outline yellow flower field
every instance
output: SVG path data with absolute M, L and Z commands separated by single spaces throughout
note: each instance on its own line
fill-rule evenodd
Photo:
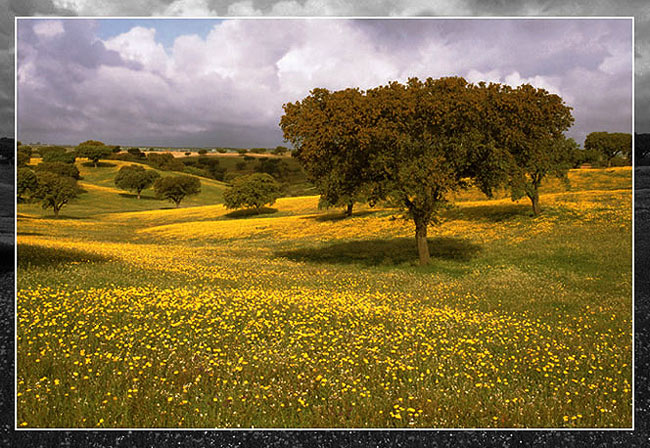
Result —
M 85 219 L 51 219 L 19 210 L 18 229 L 17 362 L 18 425 L 22 427 L 336 427 L 351 428 L 374 427 L 630 427 L 632 410 L 631 293 L 631 190 L 612 177 L 626 174 L 619 168 L 576 181 L 570 191 L 542 195 L 543 215 L 531 218 L 526 201 L 474 199 L 471 191 L 429 231 L 433 262 L 429 267 L 416 267 L 412 224 L 393 209 L 360 207 L 353 217 L 341 220 L 333 211 L 317 211 L 317 197 L 283 198 L 274 205 L 278 212 L 257 217 L 233 217 L 219 204 L 175 209 L 95 214 Z

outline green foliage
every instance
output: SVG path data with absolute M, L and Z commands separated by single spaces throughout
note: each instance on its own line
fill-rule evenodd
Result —
M 205 149 L 200 149 L 198 152 L 199 155 L 206 155 L 208 151 Z
M 223 148 L 218 148 L 216 149 L 218 153 L 223 154 L 227 153 L 227 149 Z
M 259 209 L 266 205 L 272 205 L 276 199 L 280 197 L 280 188 L 276 181 L 270 175 L 263 173 L 257 173 L 247 176 L 239 177 L 233 180 L 231 187 L 224 192 L 224 203 L 227 209 L 245 208 L 243 207 Z
M 47 147 L 39 148 L 38 152 L 40 153 L 43 162 L 53 162 L 74 163 L 76 158 L 75 152 L 67 151 L 66 148 L 59 146 L 51 146 Z
M 283 146 L 278 146 L 272 150 L 271 153 L 275 155 L 282 155 L 289 151 L 289 150 L 287 147 Z
M 608 166 L 611 166 L 613 160 L 618 154 L 631 161 L 632 151 L 632 135 L 628 133 L 593 132 L 588 134 L 585 140 L 584 145 L 585 150 L 591 150 L 596 151 L 602 154 Z
M 253 153 L 262 154 L 267 152 L 267 148 L 252 148 L 248 151 L 251 153 Z
M 18 147 L 17 154 L 17 163 L 18 167 L 22 167 L 26 166 L 30 163 L 32 154 L 32 150 L 31 146 L 23 145 Z
M 38 187 L 38 181 L 37 177 L 35 173 L 32 169 L 20 167 L 17 171 L 17 180 L 16 185 L 17 197 L 18 201 L 22 201 L 24 198 L 23 196 L 27 194 L 34 194 Z
M 235 166 L 236 169 L 240 171 L 243 170 L 245 170 L 247 165 L 245 161 L 238 161 Z
M 129 148 L 127 151 L 127 153 L 134 157 L 136 159 L 145 159 L 146 157 L 144 152 L 143 152 L 138 148 Z
M 150 163 L 153 167 L 165 171 L 178 171 L 183 172 L 185 164 L 180 160 L 176 158 L 170 153 L 161 153 L 153 152 L 148 154 L 147 154 L 146 158 Z
M 35 168 L 36 172 L 45 171 L 56 174 L 73 178 L 79 181 L 80 177 L 79 169 L 73 164 L 71 164 L 60 162 L 40 162 Z
M 37 198 L 41 199 L 43 209 L 52 208 L 55 216 L 58 217 L 60 209 L 71 200 L 77 197 L 79 193 L 76 180 L 67 176 L 61 176 L 57 174 L 46 171 L 42 171 L 37 174 L 38 186 L 34 195 Z
M 350 214 L 352 203 L 364 195 L 367 184 L 372 176 L 369 172 L 370 136 L 372 125 L 370 119 L 372 108 L 368 100 L 359 89 L 348 89 L 332 93 L 326 89 L 313 89 L 309 96 L 299 102 L 284 105 L 285 112 L 280 123 L 285 139 L 293 144 L 296 150 L 292 155 L 297 158 L 308 176 L 309 180 L 315 184 L 321 196 L 322 203 L 334 206 L 347 206 Z
M 245 149 L 237 149 L 237 152 L 241 155 L 243 155 L 247 153 L 248 151 Z
M 174 203 L 178 208 L 181 202 L 186 196 L 199 194 L 201 190 L 201 185 L 199 179 L 197 178 L 185 175 L 181 175 L 177 176 L 171 176 L 159 178 L 154 182 L 153 187 L 157 197 L 160 199 L 166 199 Z
M 94 166 L 97 167 L 100 159 L 104 159 L 109 157 L 113 152 L 112 147 L 106 146 L 102 143 L 94 140 L 90 140 L 80 144 L 76 149 L 76 153 L 78 157 L 84 157 L 92 161 Z
M 285 177 L 289 173 L 289 169 L 288 164 L 283 160 L 279 159 L 275 159 L 261 158 L 259 164 L 256 168 L 256 172 L 265 173 L 270 175 L 277 179 L 281 179 Z
M 121 168 L 118 172 L 114 180 L 116 186 L 123 190 L 136 192 L 138 200 L 140 199 L 142 190 L 151 187 L 160 176 L 156 171 L 148 170 L 141 166 L 135 165 L 129 165 Z

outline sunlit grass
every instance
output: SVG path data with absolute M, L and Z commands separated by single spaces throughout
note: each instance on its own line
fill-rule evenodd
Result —
M 430 228 L 431 266 L 417 267 L 412 224 L 391 209 L 360 207 L 354 217 L 342 220 L 338 211 L 318 211 L 316 197 L 280 199 L 270 215 L 232 218 L 220 204 L 175 209 L 92 214 L 83 219 L 19 218 L 18 325 L 18 425 L 28 427 L 629 427 L 631 423 L 631 189 L 624 181 L 632 170 L 616 169 L 573 181 L 587 190 L 554 190 L 542 195 L 543 215 L 532 218 L 527 201 L 467 199 L 444 213 L 441 225 Z

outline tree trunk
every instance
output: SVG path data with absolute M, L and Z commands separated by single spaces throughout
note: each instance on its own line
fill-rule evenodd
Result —
M 55 205 L 54 207 L 53 205 L 53 208 L 54 216 L 58 218 L 59 214 L 59 212 L 60 208 Z
M 94 166 L 96 169 L 98 166 L 98 160 L 93 160 Z
M 535 190 L 534 193 L 528 195 L 531 201 L 534 216 L 538 216 L 540 213 L 539 198 L 539 194 L 537 190 Z
M 353 209 L 353 202 L 349 202 L 351 203 L 348 203 L 346 208 L 345 215 L 346 217 L 350 217 L 352 215 Z
M 427 239 L 427 224 L 420 222 L 416 222 L 416 241 L 418 250 L 419 260 L 419 265 L 427 265 L 430 261 L 430 256 L 428 244 Z
M 141 199 L 141 193 L 139 190 L 137 193 L 137 199 Z
M 176 208 L 179 208 L 180 204 L 180 201 L 176 201 L 175 204 L 176 204 Z

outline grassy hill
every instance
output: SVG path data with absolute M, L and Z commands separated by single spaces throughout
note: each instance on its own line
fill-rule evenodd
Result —
M 392 208 L 358 206 L 353 216 L 343 220 L 341 210 L 318 210 L 316 196 L 282 198 L 260 216 L 226 210 L 219 202 L 223 184 L 206 182 L 205 191 L 177 210 L 155 200 L 137 200 L 112 189 L 115 167 L 83 169 L 85 196 L 63 209 L 64 218 L 54 219 L 32 204 L 18 206 L 18 424 L 27 427 L 405 427 L 627 427 L 631 426 L 632 338 L 632 169 L 571 170 L 569 190 L 560 182 L 547 182 L 541 195 L 542 215 L 533 218 L 528 200 L 513 202 L 504 193 L 489 201 L 473 189 L 460 194 L 455 205 L 443 213 L 441 224 L 429 228 L 432 264 L 418 267 L 413 224 Z

